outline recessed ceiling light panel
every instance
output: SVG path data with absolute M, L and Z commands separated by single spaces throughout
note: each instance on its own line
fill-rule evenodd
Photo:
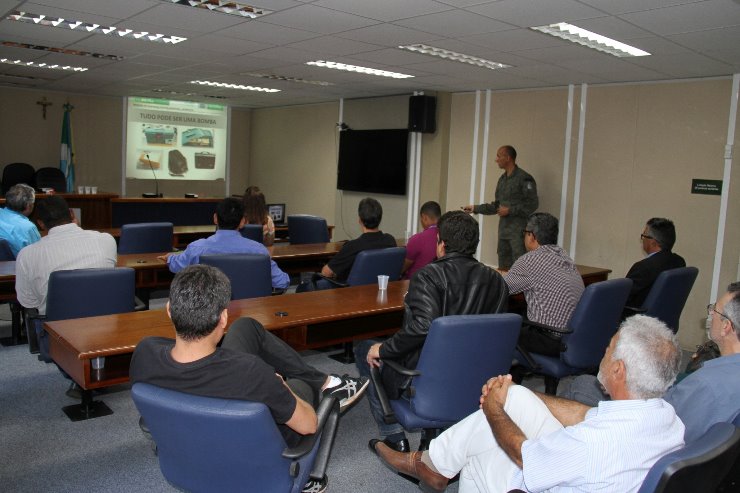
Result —
M 223 88 L 245 90 L 263 92 L 271 93 L 280 92 L 280 89 L 266 88 L 246 85 L 226 83 L 211 81 L 205 81 L 195 80 L 189 82 L 192 84 L 203 85 L 207 86 Z
M 101 34 L 163 43 L 168 44 L 175 44 L 187 40 L 187 38 L 162 34 L 145 32 L 135 32 L 130 29 L 101 26 L 96 24 L 47 16 L 43 14 L 36 14 L 19 11 L 14 11 L 5 18 L 9 20 L 51 27 L 63 28 L 91 33 Z
M 593 49 L 619 57 L 631 57 L 648 56 L 652 54 L 624 43 L 570 24 L 564 23 L 558 23 L 544 26 L 531 27 L 530 29 L 537 31 L 582 45 L 589 48 Z
M 125 57 L 120 56 L 103 54 L 78 50 L 69 49 L 65 48 L 51 47 L 40 45 L 36 45 L 25 43 L 21 43 L 10 41 L 0 41 L 0 45 L 10 47 L 26 49 L 31 49 L 78 56 L 87 56 L 95 58 L 119 61 L 124 59 Z
M 244 73 L 243 75 L 254 77 L 283 81 L 323 86 L 331 86 L 336 84 L 330 82 L 313 80 L 309 80 L 274 74 L 256 73 Z
M 413 45 L 406 45 L 397 47 L 400 49 L 437 57 L 449 60 L 468 64 L 493 70 L 513 67 L 509 65 L 501 63 L 440 48 L 422 44 L 415 44 Z
M 314 61 L 306 62 L 307 65 L 317 66 L 327 68 L 364 74 L 394 78 L 399 79 L 410 78 L 415 77 L 412 75 L 393 72 L 365 67 L 345 64 L 337 62 L 318 60 Z
M 254 19 L 272 13 L 272 11 L 248 5 L 225 0 L 160 0 L 168 3 L 172 3 L 180 5 L 208 10 L 221 13 L 234 15 Z
M 26 67 L 43 69 L 60 70 L 78 72 L 83 72 L 88 70 L 88 68 L 71 66 L 70 65 L 41 63 L 30 61 L 23 61 L 18 59 L 0 58 L 0 63 L 11 65 Z

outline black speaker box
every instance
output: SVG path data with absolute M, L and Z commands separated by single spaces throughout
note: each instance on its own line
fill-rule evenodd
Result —
M 409 100 L 409 112 L 408 129 L 411 131 L 426 133 L 434 133 L 436 130 L 436 98 L 431 96 L 411 96 Z

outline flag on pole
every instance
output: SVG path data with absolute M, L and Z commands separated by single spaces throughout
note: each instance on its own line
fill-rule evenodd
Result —
M 61 145 L 60 168 L 66 178 L 68 193 L 73 193 L 74 189 L 75 176 L 74 161 L 74 154 L 72 146 L 71 112 L 74 107 L 67 102 L 64 106 L 64 110 L 61 141 Z

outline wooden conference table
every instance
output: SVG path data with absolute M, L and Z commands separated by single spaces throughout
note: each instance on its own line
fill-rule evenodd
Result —
M 243 315 L 254 318 L 298 350 L 326 346 L 395 332 L 400 326 L 403 314 L 403 300 L 408 288 L 408 281 L 390 282 L 384 297 L 375 284 L 338 289 L 232 301 L 229 306 L 229 323 Z M 127 382 L 131 354 L 139 341 L 148 336 L 161 336 L 174 338 L 174 329 L 164 310 L 146 311 L 45 323 L 49 336 L 51 357 L 84 389 L 89 390 Z M 585 266 L 577 266 L 586 284 L 606 280 L 611 270 Z M 92 370 L 91 359 L 101 356 L 106 357 L 105 367 L 101 370 Z

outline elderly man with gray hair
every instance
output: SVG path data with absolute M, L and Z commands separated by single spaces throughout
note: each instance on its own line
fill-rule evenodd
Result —
M 577 402 L 537 393 L 513 384 L 509 375 L 491 378 L 482 388 L 481 409 L 450 428 L 430 443 L 429 452 L 399 453 L 381 443 L 375 448 L 381 460 L 394 470 L 418 478 L 423 491 L 444 491 L 449 479 L 460 473 L 460 492 L 504 492 L 514 489 L 529 491 L 603 491 L 636 492 L 651 467 L 660 457 L 683 446 L 684 426 L 672 407 L 660 398 L 676 377 L 680 361 L 680 351 L 675 334 L 656 318 L 639 315 L 625 321 L 611 342 L 600 364 L 599 378 L 614 400 L 601 402 L 593 408 Z
M 33 211 L 35 200 L 35 193 L 33 188 L 25 184 L 16 184 L 10 188 L 6 194 L 6 207 L 0 210 L 0 237 L 8 242 L 14 256 L 24 247 L 40 240 L 40 234 L 38 229 L 28 218 Z

